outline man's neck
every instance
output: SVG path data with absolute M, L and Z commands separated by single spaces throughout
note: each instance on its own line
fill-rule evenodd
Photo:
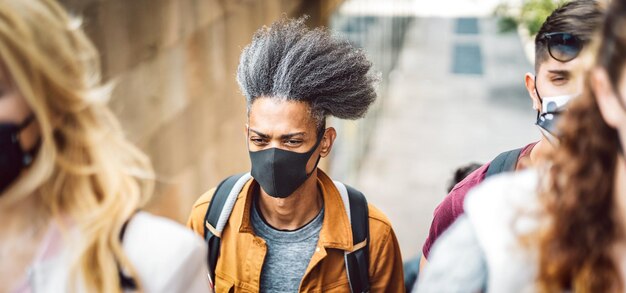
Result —
M 537 166 L 545 157 L 546 159 L 547 154 L 554 150 L 554 146 L 547 140 L 547 138 L 542 135 L 541 139 L 540 140 L 531 150 L 529 155 L 530 159 L 530 162 L 531 166 Z
M 315 171 L 296 192 L 285 198 L 276 198 L 267 194 L 259 187 L 257 193 L 259 197 L 258 202 L 260 212 L 269 225 L 279 230 L 295 230 L 305 225 L 315 218 L 319 213 L 323 205 L 322 194 L 317 185 L 317 171 Z

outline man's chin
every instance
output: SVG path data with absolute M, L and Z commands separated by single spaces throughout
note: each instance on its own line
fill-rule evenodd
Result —
M 559 139 L 551 133 L 549 132 L 545 129 L 539 126 L 537 126 L 541 133 L 543 137 L 547 138 L 546 139 L 552 146 L 557 147 L 559 144 Z

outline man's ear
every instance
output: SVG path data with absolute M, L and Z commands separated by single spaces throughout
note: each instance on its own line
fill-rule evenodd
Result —
M 605 69 L 598 67 L 592 70 L 590 76 L 590 86 L 602 115 L 606 123 L 611 127 L 616 128 L 622 123 L 626 113 L 623 107 L 618 99 L 622 98 L 616 94 L 614 89 L 610 82 L 608 74 Z
M 540 99 L 537 93 L 535 80 L 535 76 L 531 73 L 529 72 L 525 74 L 525 85 L 532 102 L 533 108 L 533 109 L 537 111 L 541 111 L 542 104 Z
M 332 127 L 328 127 L 325 131 L 321 144 L 320 156 L 323 158 L 327 157 L 330 153 L 335 140 L 337 135 L 336 130 Z

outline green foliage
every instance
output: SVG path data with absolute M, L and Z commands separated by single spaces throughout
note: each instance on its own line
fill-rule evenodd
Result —
M 528 28 L 530 35 L 536 35 L 545 21 L 548 16 L 557 8 L 562 5 L 566 1 L 562 0 L 553 1 L 555 0 L 526 0 L 522 7 L 520 18 L 520 23 Z
M 512 17 L 508 16 L 503 16 L 498 18 L 498 24 L 499 32 L 501 33 L 505 33 L 512 32 L 516 30 L 518 24 L 516 19 Z
M 495 9 L 494 14 L 499 17 L 498 23 L 501 32 L 512 31 L 519 23 L 529 30 L 530 35 L 536 35 L 546 19 L 555 9 L 564 4 L 568 0 L 525 0 L 521 8 L 513 14 L 512 11 L 506 3 L 501 4 Z

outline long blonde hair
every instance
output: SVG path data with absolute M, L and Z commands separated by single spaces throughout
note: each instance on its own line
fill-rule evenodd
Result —
M 81 237 L 74 250 L 76 259 L 71 269 L 71 285 L 74 290 L 79 283 L 90 292 L 121 292 L 118 268 L 122 267 L 127 274 L 139 282 L 136 272 L 122 249 L 119 237 L 123 225 L 137 209 L 143 206 L 152 194 L 153 174 L 149 159 L 123 136 L 119 123 L 106 105 L 111 88 L 102 85 L 98 52 L 80 27 L 80 22 L 69 16 L 59 4 L 52 0 L 0 0 L 0 58 L 9 76 L 34 113 L 41 132 L 41 145 L 34 163 L 2 197 L 1 203 L 13 202 L 35 195 L 56 222 L 69 219 Z

